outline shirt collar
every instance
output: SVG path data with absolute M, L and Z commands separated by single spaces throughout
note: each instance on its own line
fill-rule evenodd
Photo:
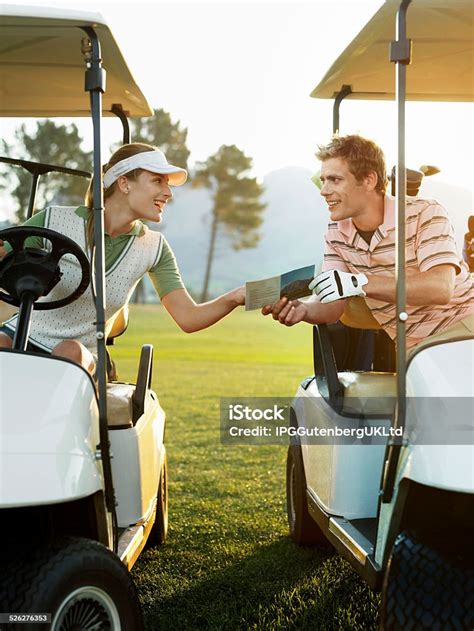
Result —
M 383 223 L 378 228 L 381 233 L 385 236 L 391 230 L 395 228 L 395 197 L 389 194 L 385 194 L 384 201 L 384 216 Z
M 119 236 L 142 236 L 145 232 L 145 226 L 140 220 L 136 220 L 130 231 Z M 79 206 L 75 212 L 78 216 L 85 220 L 88 218 L 90 212 L 88 208 L 84 206 Z M 109 237 L 108 233 L 104 233 Z
M 395 199 L 392 195 L 384 194 L 384 216 L 382 224 L 377 229 L 386 237 L 387 232 L 395 227 Z M 355 226 L 351 218 L 348 218 L 337 222 L 337 227 L 340 233 L 344 234 L 347 238 L 349 242 L 352 242 L 357 231 Z

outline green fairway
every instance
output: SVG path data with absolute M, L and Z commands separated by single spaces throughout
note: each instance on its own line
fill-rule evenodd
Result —
M 299 548 L 288 537 L 285 504 L 285 469 L 286 449 L 280 446 L 222 446 L 219 441 L 219 401 L 221 396 L 293 396 L 300 380 L 312 373 L 311 327 L 303 325 L 287 329 L 260 315 L 239 310 L 211 329 L 192 335 L 183 334 L 160 306 L 134 306 L 132 310 L 130 327 L 112 350 L 122 380 L 134 379 L 141 343 L 151 343 L 155 346 L 154 387 L 167 414 L 166 442 L 169 460 L 170 531 L 166 544 L 143 554 L 133 570 L 149 630 L 214 629 L 372 629 L 376 628 L 379 600 L 343 560 L 327 548 Z

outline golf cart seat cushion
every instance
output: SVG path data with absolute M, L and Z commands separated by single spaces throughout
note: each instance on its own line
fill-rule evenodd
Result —
M 128 304 L 118 311 L 119 312 L 115 315 L 108 337 L 110 341 L 124 333 L 128 326 L 129 318 L 129 309 Z
M 344 405 L 343 412 L 366 415 L 384 416 L 388 416 L 392 415 L 394 408 L 396 396 L 396 375 L 392 373 L 366 372 L 340 372 L 338 375 L 340 383 L 344 386 Z
M 133 426 L 132 418 L 133 412 L 133 396 L 135 392 L 135 385 L 126 383 L 109 383 L 107 386 L 107 408 L 108 426 L 112 428 L 124 428 Z
M 370 309 L 366 303 L 363 297 L 355 296 L 347 299 L 345 308 L 340 320 L 345 325 L 352 328 L 362 329 L 377 330 L 383 328 L 374 317 Z

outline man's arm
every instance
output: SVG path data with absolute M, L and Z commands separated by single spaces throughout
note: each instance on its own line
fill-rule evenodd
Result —
M 436 265 L 425 272 L 418 272 L 407 270 L 406 285 L 406 301 L 409 306 L 443 305 L 450 303 L 454 291 L 456 270 L 454 266 L 450 264 Z M 367 297 L 390 303 L 396 303 L 396 282 L 394 277 L 366 274 L 368 282 L 364 287 Z

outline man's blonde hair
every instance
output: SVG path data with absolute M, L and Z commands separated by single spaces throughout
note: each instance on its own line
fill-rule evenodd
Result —
M 333 158 L 339 158 L 343 159 L 347 162 L 350 171 L 359 183 L 371 172 L 376 172 L 377 178 L 376 191 L 382 194 L 386 193 L 387 179 L 385 160 L 383 152 L 379 146 L 374 142 L 357 135 L 349 135 L 343 136 L 335 135 L 327 145 L 319 145 L 316 156 L 321 162 Z

